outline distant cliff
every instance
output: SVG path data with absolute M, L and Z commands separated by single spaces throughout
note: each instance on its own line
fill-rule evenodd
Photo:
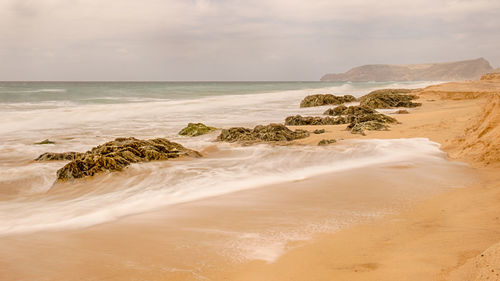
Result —
M 358 82 L 367 81 L 445 81 L 468 80 L 474 80 L 478 79 L 484 74 L 493 70 L 488 61 L 483 58 L 478 59 L 454 62 L 421 64 L 395 65 L 380 64 L 370 65 L 365 65 L 353 68 L 345 73 L 333 74 L 327 74 L 322 77 L 320 81 L 337 81 L 341 82 L 346 81 Z

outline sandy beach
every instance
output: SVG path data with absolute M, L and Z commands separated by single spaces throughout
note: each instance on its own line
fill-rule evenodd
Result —
M 286 183 L 274 184 L 170 206 L 85 228 L 7 235 L 0 238 L 0 280 L 7 280 L 493 280 L 498 279 L 498 246 L 494 246 L 500 239 L 500 168 L 499 155 L 500 81 L 468 81 L 430 86 L 417 93 L 423 106 L 410 110 L 410 114 L 393 115 L 401 123 L 392 125 L 389 131 L 369 131 L 366 136 L 355 135 L 345 130 L 345 125 L 325 126 L 294 126 L 305 130 L 326 129 L 325 133 L 296 141 L 292 144 L 306 148 L 322 139 L 337 139 L 339 147 L 353 139 L 377 139 L 426 138 L 441 145 L 441 149 L 448 154 L 451 162 L 426 162 L 422 165 L 372 165 L 369 170 L 363 168 L 334 172 Z M 247 233 L 239 236 L 234 233 Z

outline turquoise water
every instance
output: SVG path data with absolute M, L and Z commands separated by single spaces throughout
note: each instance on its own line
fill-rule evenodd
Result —
M 383 87 L 396 83 L 378 82 L 355 83 L 333 82 L 301 82 L 296 82 L 0 82 L 0 103 L 36 103 L 65 101 L 80 104 L 107 104 L 148 101 L 171 99 L 189 99 L 225 95 L 239 95 L 265 93 L 273 93 L 283 91 L 312 89 L 335 88 L 345 86 L 353 87 L 362 95 L 372 88 Z M 403 82 L 396 85 L 403 87 L 413 86 L 416 82 Z

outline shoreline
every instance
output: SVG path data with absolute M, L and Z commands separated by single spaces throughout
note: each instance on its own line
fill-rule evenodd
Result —
M 321 135 L 315 135 L 298 143 L 313 145 L 323 138 L 387 138 L 426 137 L 441 144 L 441 149 L 448 153 L 451 161 L 465 161 L 481 174 L 481 182 L 465 188 L 449 191 L 423 201 L 399 214 L 382 218 L 375 222 L 357 225 L 333 234 L 325 235 L 312 243 L 286 253 L 272 265 L 254 262 L 236 270 L 229 280 L 262 280 L 268 278 L 275 280 L 446 280 L 454 281 L 499 280 L 498 260 L 500 244 L 500 167 L 499 156 L 500 82 L 484 81 L 464 82 L 454 82 L 430 86 L 418 93 L 422 107 L 410 110 L 410 115 L 396 115 L 401 124 L 391 126 L 390 131 L 371 131 L 364 137 L 352 135 L 341 126 L 309 126 L 315 129 L 324 128 L 328 133 Z M 294 126 L 293 128 L 308 128 L 308 126 Z
M 420 200 L 399 212 L 370 220 L 364 220 L 333 233 L 310 237 L 306 243 L 292 240 L 284 246 L 287 250 L 275 260 L 243 262 L 226 268 L 203 267 L 199 270 L 183 269 L 181 262 L 178 268 L 162 268 L 162 262 L 179 260 L 178 256 L 165 245 L 154 244 L 170 233 L 182 241 L 184 232 L 172 232 L 167 223 L 154 225 L 162 220 L 168 221 L 170 213 L 158 218 L 152 212 L 125 217 L 116 221 L 81 229 L 22 235 L 7 238 L 14 246 L 0 245 L 3 253 L 16 251 L 14 257 L 0 257 L 0 275 L 26 270 L 20 262 L 32 259 L 32 264 L 47 256 L 47 248 L 52 256 L 59 259 L 49 259 L 28 273 L 41 276 L 62 261 L 66 265 L 58 272 L 67 279 L 92 276 L 104 276 L 106 280 L 121 280 L 132 277 L 135 270 L 143 270 L 133 261 L 138 257 L 150 263 L 156 275 L 144 272 L 136 278 L 165 278 L 169 280 L 267 280 L 430 280 L 465 280 L 474 274 L 472 260 L 487 248 L 500 240 L 500 221 L 497 215 L 500 211 L 500 182 L 496 135 L 490 135 L 498 131 L 498 106 L 500 83 L 475 82 L 447 83 L 428 87 L 419 92 L 422 107 L 409 110 L 410 114 L 394 115 L 402 124 L 391 125 L 390 131 L 369 131 L 366 136 L 354 135 L 345 130 L 345 125 L 320 126 L 288 126 L 308 130 L 324 128 L 326 133 L 291 142 L 298 145 L 316 145 L 320 139 L 391 139 L 422 137 L 441 144 L 441 149 L 449 154 L 449 160 L 467 162 L 480 176 L 480 182 L 465 188 L 445 191 Z M 314 206 L 321 195 L 311 197 L 310 202 L 297 195 L 289 202 L 272 205 L 261 187 L 179 205 L 179 209 L 192 204 L 202 215 L 207 206 L 224 205 L 231 211 L 230 204 L 221 199 L 251 194 L 255 204 L 270 203 L 266 208 L 279 212 L 302 202 Z M 277 189 L 308 184 L 328 191 L 324 174 L 307 180 L 281 184 Z M 208 213 L 227 224 L 235 224 L 245 230 L 244 220 L 224 219 L 226 212 Z M 249 211 L 253 205 L 249 204 L 249 210 L 240 210 L 246 218 L 257 217 Z M 195 239 L 210 239 L 212 234 L 201 235 Z M 223 265 L 224 260 L 212 255 L 216 263 Z M 124 245 L 134 251 L 134 255 L 123 249 Z M 411 192 L 411 181 L 403 186 Z M 353 177 L 363 176 L 363 172 L 357 174 L 350 171 Z M 170 249 L 183 246 L 173 243 Z M 280 192 L 276 192 L 274 200 L 278 200 Z M 27 243 L 32 246 L 15 248 Z M 373 195 L 384 197 L 376 192 L 374 188 Z M 78 242 L 64 245 L 64 241 Z M 284 219 L 283 226 L 291 223 Z M 347 176 L 343 184 L 350 183 Z M 277 222 L 284 218 L 275 217 Z M 378 203 L 372 199 L 369 204 Z M 335 184 L 336 178 L 330 179 Z M 346 189 L 342 192 L 353 192 Z

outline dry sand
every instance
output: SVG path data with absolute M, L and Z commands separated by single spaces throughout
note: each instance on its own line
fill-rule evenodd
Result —
M 442 148 L 453 159 L 468 162 L 480 177 L 479 184 L 438 194 L 398 213 L 360 223 L 331 234 L 326 234 L 306 243 L 287 244 L 287 251 L 274 262 L 255 261 L 232 264 L 229 268 L 219 253 L 210 252 L 209 248 L 184 249 L 167 241 L 194 239 L 181 230 L 205 223 L 207 227 L 213 222 L 242 230 L 252 221 L 248 219 L 269 214 L 280 214 L 268 219 L 277 224 L 289 224 L 291 219 L 311 218 L 301 212 L 293 213 L 293 205 L 320 215 L 323 207 L 329 212 L 322 194 L 333 191 L 325 187 L 326 178 L 319 177 L 308 181 L 237 193 L 178 206 L 169 210 L 172 217 L 165 216 L 164 212 L 153 212 L 86 229 L 32 234 L 3 237 L 0 246 L 0 280 L 351 280 L 498 280 L 500 246 L 491 246 L 500 241 L 500 167 L 499 154 L 500 82 L 488 81 L 451 83 L 426 88 L 419 94 L 423 107 L 410 110 L 410 114 L 394 115 L 402 124 L 392 125 L 390 131 L 368 132 L 367 136 L 353 135 L 345 130 L 345 126 L 323 126 L 327 133 L 312 136 L 298 143 L 306 145 L 316 145 L 319 140 L 326 138 L 402 138 L 425 137 L 442 144 Z M 373 193 L 366 195 L 365 210 L 395 198 L 391 190 L 378 189 L 379 171 L 371 173 L 364 172 L 362 180 L 374 186 Z M 336 190 L 339 204 L 345 198 L 353 198 L 348 192 L 355 192 L 348 178 L 361 175 L 353 171 L 334 180 L 345 184 L 345 189 Z M 199 270 L 183 269 L 185 263 L 208 254 L 212 265 L 199 264 Z M 318 192 L 302 194 L 299 187 L 304 184 L 316 187 Z M 212 234 L 205 234 L 193 238 L 211 243 L 216 240 Z M 408 175 L 407 192 L 420 183 Z M 232 200 L 240 202 L 243 196 L 248 204 L 239 209 L 231 204 Z M 456 173 L 458 181 L 470 170 L 465 171 Z M 176 222 L 174 210 L 184 216 Z M 346 205 L 354 206 L 360 202 L 347 202 Z M 189 212 L 196 212 L 196 223 Z M 280 192 L 284 187 L 292 193 Z M 257 220 L 252 227 L 260 228 Z M 305 127 L 312 131 L 320 127 Z M 168 225 L 179 225 L 177 230 Z M 189 253 L 181 257 L 178 252 Z M 275 197 L 265 197 L 271 194 L 279 195 Z M 157 223 L 160 218 L 165 224 Z

